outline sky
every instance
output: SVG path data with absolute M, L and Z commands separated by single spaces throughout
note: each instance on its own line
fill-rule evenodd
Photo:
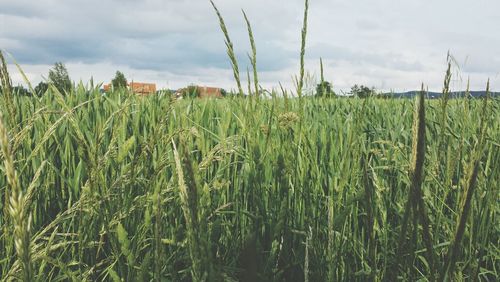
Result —
M 17 61 L 33 85 L 46 78 L 49 70 L 55 62 L 64 62 L 72 79 L 86 83 L 93 77 L 94 81 L 108 83 L 119 69 L 130 80 L 156 83 L 159 88 L 176 89 L 190 84 L 221 87 L 231 90 L 236 87 L 219 22 L 208 0 L 84 0 L 0 0 L 0 49 L 8 53 L 9 68 L 14 84 L 23 83 L 23 79 L 13 63 Z M 308 28 L 305 59 L 307 75 L 306 88 L 311 90 L 320 77 L 319 58 L 323 59 L 325 80 L 330 81 L 335 91 L 347 92 L 353 84 L 361 84 L 386 91 L 402 91 L 419 89 L 422 82 L 430 90 L 441 91 L 449 52 L 453 58 L 453 89 L 464 89 L 469 78 L 472 90 L 484 90 L 489 78 L 493 90 L 500 91 L 500 0 L 428 0 L 412 1 L 390 0 L 310 0 Z M 247 84 L 247 68 L 252 69 L 248 57 L 250 46 L 245 22 L 242 13 L 243 8 L 251 22 L 257 47 L 257 65 L 260 84 L 266 88 L 274 88 L 281 84 L 292 90 L 294 76 L 298 75 L 301 33 L 304 5 L 303 0 L 214 0 L 226 23 L 238 60 L 243 86 Z

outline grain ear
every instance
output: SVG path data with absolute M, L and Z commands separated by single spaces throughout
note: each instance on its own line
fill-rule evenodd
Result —
M 10 147 L 10 143 L 7 130 L 4 124 L 2 112 L 0 110 L 0 145 L 3 156 L 8 185 L 6 188 L 4 209 L 8 209 L 11 221 L 10 222 L 13 226 L 13 235 L 14 243 L 18 259 L 21 263 L 22 277 L 23 281 L 32 281 L 33 277 L 31 255 L 31 215 L 27 206 L 25 205 L 26 201 L 20 186 L 20 184 L 14 164 L 14 159 Z M 5 228 L 6 233 L 4 235 L 8 236 Z M 7 222 L 4 227 L 7 227 Z

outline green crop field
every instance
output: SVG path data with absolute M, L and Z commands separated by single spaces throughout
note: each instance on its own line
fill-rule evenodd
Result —
M 102 94 L 98 86 L 79 84 L 61 92 L 51 81 L 42 96 L 21 96 L 13 91 L 5 61 L 1 52 L 0 139 L 0 281 L 498 281 L 500 274 L 500 99 L 487 96 L 480 99 L 449 99 L 450 63 L 445 76 L 442 99 L 426 100 L 424 90 L 414 99 L 311 97 L 303 95 L 308 1 L 306 0 L 300 57 L 301 63 L 293 99 L 284 91 L 263 97 L 258 81 L 256 49 L 249 20 L 244 13 L 250 39 L 253 82 L 247 71 L 249 96 L 244 98 L 237 61 L 222 16 L 214 5 L 224 36 L 237 87 L 236 94 L 222 99 L 174 99 L 166 93 L 142 97 L 123 89 Z
M 386 280 L 395 279 L 414 280 L 445 275 L 466 280 L 473 277 L 492 282 L 498 277 L 499 257 L 500 119 L 499 100 L 449 100 L 444 109 L 441 101 L 425 101 L 425 120 L 413 109 L 419 105 L 418 100 L 342 99 L 252 99 L 186 100 L 174 102 L 167 97 L 140 97 L 123 91 L 103 96 L 98 89 L 80 86 L 64 97 L 53 87 L 41 98 L 14 96 L 8 103 L 2 95 L 0 190 L 2 201 L 0 252 L 0 272 L 4 281 L 27 276 L 34 280 L 162 280 L 181 281 L 198 280 L 295 281 Z M 416 166 L 422 165 L 423 174 L 414 173 Z M 412 132 L 425 124 L 425 132 Z

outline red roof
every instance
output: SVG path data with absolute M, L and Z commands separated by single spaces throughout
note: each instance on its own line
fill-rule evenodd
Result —
M 156 92 L 156 84 L 150 83 L 132 82 L 128 84 L 129 89 L 135 93 L 144 95 L 153 94 Z M 108 91 L 111 90 L 112 85 L 110 84 L 105 84 L 104 86 L 103 84 L 104 91 Z
M 130 90 L 136 93 L 144 95 L 151 94 L 156 92 L 156 84 L 149 83 L 131 82 L 129 85 Z

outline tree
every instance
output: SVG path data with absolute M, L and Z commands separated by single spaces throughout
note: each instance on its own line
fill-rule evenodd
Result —
M 375 95 L 375 91 L 373 87 L 371 88 L 369 88 L 363 85 L 359 85 L 359 87 L 356 83 L 351 89 L 350 93 L 355 96 L 361 98 L 366 98 Z
M 316 97 L 332 97 L 336 95 L 334 91 L 332 89 L 331 83 L 328 83 L 330 82 L 324 80 L 324 76 L 323 63 L 322 58 L 320 58 L 320 75 L 321 80 L 319 84 L 317 85 L 316 90 Z
M 42 96 L 47 90 L 48 88 L 48 84 L 42 81 L 34 88 L 35 93 L 34 94 L 38 96 Z
M 49 81 L 54 84 L 54 85 L 63 95 L 71 90 L 72 84 L 67 70 L 65 66 L 60 62 L 56 62 L 54 66 L 49 72 Z
M 327 81 L 323 81 L 318 84 L 316 88 L 316 97 L 325 97 L 327 98 L 335 96 L 336 94 L 332 89 L 331 84 Z
M 114 79 L 112 79 L 112 85 L 114 89 L 125 88 L 127 87 L 127 80 L 122 72 L 118 71 L 117 70 Z
M 221 94 L 224 98 L 225 97 L 229 94 L 228 93 L 225 89 L 221 89 Z
M 14 95 L 25 96 L 31 96 L 31 94 L 28 89 L 27 89 L 21 85 L 16 86 L 12 87 L 12 93 L 16 94 Z

